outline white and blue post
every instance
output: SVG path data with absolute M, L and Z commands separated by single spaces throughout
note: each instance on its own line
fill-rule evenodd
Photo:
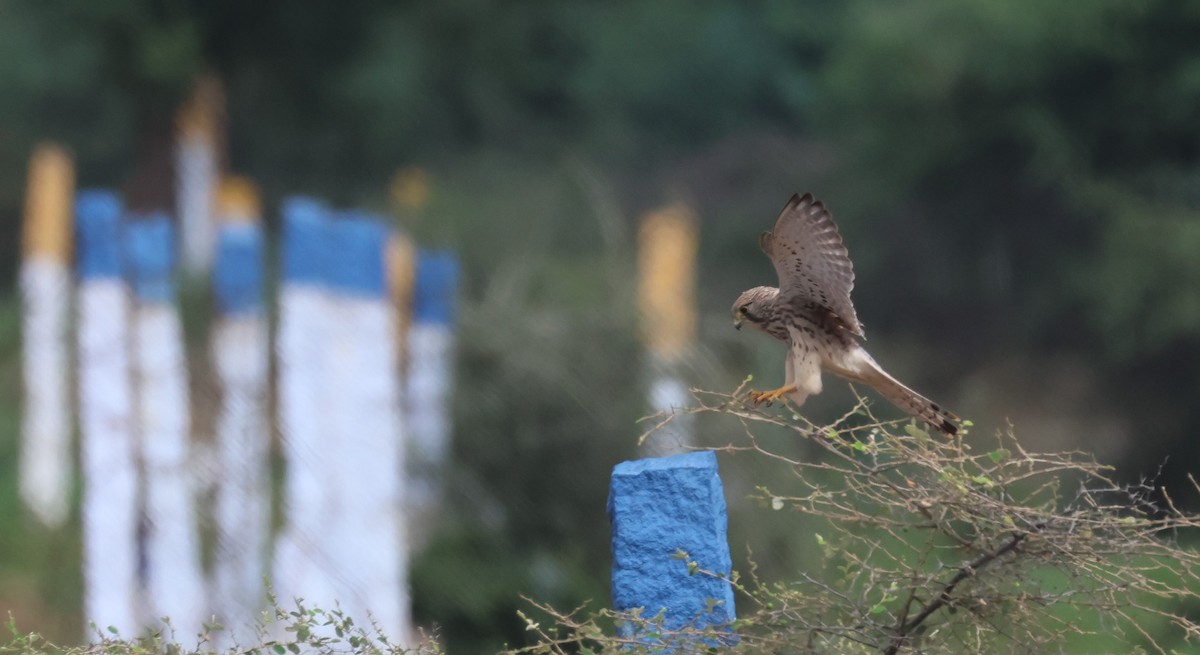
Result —
M 453 385 L 455 335 L 454 325 L 460 270 L 458 259 L 452 252 L 422 249 L 418 252 L 412 302 L 412 323 L 407 335 L 407 356 L 406 413 L 411 441 L 408 451 L 408 492 L 410 506 L 418 513 L 425 515 L 436 509 L 441 499 L 445 467 L 448 459 L 452 432 L 450 399 Z
M 157 620 L 169 617 L 174 639 L 185 644 L 202 631 L 205 606 L 205 589 L 201 572 L 190 453 L 190 421 L 187 375 L 180 318 L 174 302 L 175 292 L 174 274 L 175 256 L 174 228 L 165 212 L 157 212 L 145 216 L 131 216 L 124 229 L 125 254 L 134 295 L 133 336 L 136 423 L 140 438 L 143 471 L 145 588 L 148 627 L 165 628 Z
M 285 604 L 302 597 L 308 605 L 331 609 L 337 600 L 336 582 L 340 563 L 330 544 L 332 537 L 328 528 L 338 520 L 341 507 L 333 481 L 337 472 L 331 468 L 330 453 L 335 451 L 329 440 L 332 435 L 328 394 L 332 386 L 327 374 L 327 361 L 332 357 L 328 334 L 335 320 L 324 282 L 324 259 L 329 256 L 330 212 L 324 204 L 312 198 L 296 196 L 286 199 L 282 207 L 283 237 L 279 299 L 279 321 L 276 345 L 278 376 L 278 412 L 286 471 L 283 501 L 285 524 L 276 541 L 272 581 L 279 600 Z
M 645 620 L 661 615 L 661 636 L 653 637 L 648 632 L 660 632 L 631 622 L 619 627 L 624 636 L 645 636 L 646 642 L 655 642 L 671 651 L 691 652 L 688 645 L 711 644 L 713 635 L 705 637 L 695 633 L 711 628 L 721 635 L 715 641 L 729 643 L 736 639 L 728 630 L 735 618 L 733 588 L 728 579 L 733 569 L 728 545 L 726 504 L 714 453 L 708 451 L 623 462 L 614 468 L 607 507 L 612 524 L 613 573 L 612 578 L 613 607 L 619 612 L 629 612 L 639 608 Z M 671 637 L 672 631 L 692 631 L 686 635 Z
M 105 190 L 88 190 L 78 193 L 75 205 L 77 243 L 78 305 L 77 329 L 80 450 L 83 489 L 81 510 L 85 623 L 94 623 L 100 634 L 89 631 L 88 638 L 106 638 L 110 627 L 126 638 L 135 636 L 141 628 L 138 612 L 138 521 L 136 452 L 129 355 L 127 348 L 129 297 L 122 275 L 120 240 L 121 201 L 115 193 Z
M 343 212 L 330 223 L 331 256 L 326 259 L 326 280 L 332 296 L 332 314 L 337 317 L 329 334 L 330 366 L 327 379 L 332 429 L 326 444 L 327 461 L 332 468 L 331 482 L 338 485 L 343 510 L 332 527 L 344 586 L 339 598 L 358 624 L 363 625 L 370 614 L 389 638 L 408 644 L 411 627 L 403 498 L 404 450 L 407 445 L 400 409 L 400 386 L 396 342 L 396 314 L 389 297 L 385 259 L 388 230 L 379 218 L 358 212 Z
M 216 425 L 217 470 L 219 474 L 215 500 L 216 551 L 213 566 L 214 588 L 212 610 L 226 628 L 229 643 L 246 643 L 256 636 L 255 620 L 266 602 L 266 590 L 263 584 L 270 508 L 266 408 L 268 362 L 267 333 L 263 309 L 263 234 L 255 208 L 246 203 L 231 203 L 223 195 L 222 220 L 218 228 L 213 286 L 218 312 L 211 343 L 211 354 L 222 390 Z

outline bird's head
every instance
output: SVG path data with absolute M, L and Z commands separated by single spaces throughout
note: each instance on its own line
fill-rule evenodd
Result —
M 745 291 L 737 299 L 732 308 L 734 324 L 739 330 L 744 323 L 765 331 L 765 326 L 775 316 L 775 305 L 779 292 L 777 288 L 760 286 Z

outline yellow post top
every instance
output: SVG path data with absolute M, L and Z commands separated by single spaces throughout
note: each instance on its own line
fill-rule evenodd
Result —
M 214 76 L 205 76 L 198 79 L 189 98 L 179 110 L 177 118 L 180 136 L 186 138 L 198 138 L 216 141 L 224 105 L 224 95 L 219 80 Z
M 72 158 L 66 149 L 54 143 L 44 142 L 36 147 L 31 157 L 28 174 L 22 242 L 23 257 L 45 257 L 64 264 L 69 262 L 73 227 L 72 218 L 72 202 L 75 184 L 74 166 Z
M 389 187 L 389 193 L 392 203 L 398 210 L 407 211 L 421 210 L 427 203 L 430 195 L 430 176 L 424 169 L 417 167 L 406 167 L 398 170 L 393 177 Z
M 240 176 L 225 176 L 221 181 L 216 191 L 215 206 L 216 215 L 218 220 L 225 223 L 253 223 L 261 220 L 261 205 L 257 188 L 248 178 Z
M 657 356 L 666 359 L 677 359 L 683 356 L 694 341 L 696 332 L 695 285 L 695 268 L 699 242 L 698 223 L 693 211 L 685 203 L 678 202 L 652 212 L 643 219 L 639 234 L 638 296 L 643 338 L 648 349 Z

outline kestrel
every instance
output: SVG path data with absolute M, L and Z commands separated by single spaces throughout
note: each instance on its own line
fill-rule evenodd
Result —
M 735 327 L 748 324 L 789 345 L 784 386 L 765 392 L 752 391 L 749 396 L 756 405 L 786 396 L 799 407 L 808 397 L 822 392 L 821 370 L 825 369 L 848 380 L 869 385 L 897 407 L 949 436 L 958 433 L 958 417 L 907 387 L 884 371 L 858 342 L 865 337 L 849 296 L 854 284 L 853 266 L 833 218 L 822 202 L 808 194 L 792 196 L 770 232 L 762 233 L 759 245 L 772 262 L 779 279 L 779 288 L 758 286 L 742 293 L 733 306 Z

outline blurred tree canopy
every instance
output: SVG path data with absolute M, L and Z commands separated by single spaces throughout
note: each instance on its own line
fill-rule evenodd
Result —
M 820 104 L 812 107 L 829 136 L 852 150 L 859 176 L 873 183 L 862 191 L 872 205 L 900 204 L 895 244 L 914 232 L 933 242 L 943 261 L 912 264 L 917 289 L 927 294 L 918 314 L 1020 351 L 1068 351 L 1082 353 L 1114 389 L 1111 400 L 1133 419 L 1140 438 L 1173 440 L 1168 452 L 1195 452 L 1183 436 L 1200 423 L 1200 412 L 1171 389 L 1195 390 L 1200 384 L 1200 269 L 1194 256 L 1200 242 L 1200 43 L 1191 36 L 1200 26 L 1200 4 L 1194 2 L 1106 0 L 1085 5 L 1030 2 L 856 3 L 819 79 Z M 874 297 L 871 302 L 892 307 L 889 316 L 904 316 L 903 300 Z M 1161 450 L 1140 463 L 1145 467 L 1162 458 Z
M 1200 424 L 1200 258 L 1200 2 L 1185 0 L 1097 0 L 1080 4 L 1016 0 L 890 2 L 885 0 L 584 2 L 449 0 L 438 2 L 285 3 L 182 0 L 0 0 L 0 212 L 11 229 L 0 231 L 0 256 L 14 263 L 26 159 L 35 141 L 59 139 L 77 153 L 80 184 L 122 186 L 134 203 L 169 205 L 174 114 L 199 74 L 218 74 L 228 94 L 227 162 L 262 185 L 269 204 L 298 190 L 340 202 L 383 206 L 388 179 L 400 165 L 422 165 L 439 180 L 426 223 L 412 225 L 417 234 L 459 247 L 467 267 L 463 384 L 455 446 L 464 470 L 455 511 L 480 512 L 483 496 L 504 508 L 490 524 L 461 520 L 416 576 L 418 608 L 455 627 L 498 624 L 519 640 L 512 589 L 541 584 L 562 590 L 561 604 L 596 592 L 595 585 L 570 583 L 604 570 L 603 516 L 573 516 L 574 497 L 553 492 L 565 481 L 586 480 L 588 497 L 602 496 L 608 467 L 631 450 L 642 390 L 627 381 L 638 361 L 620 253 L 632 247 L 625 221 L 676 188 L 695 199 L 704 218 L 703 308 L 725 313 L 730 295 L 770 274 L 753 241 L 791 191 L 814 190 L 834 208 L 855 256 L 867 330 L 919 336 L 968 365 L 1021 353 L 1076 353 L 1144 438 L 1178 451 Z M 481 553 L 483 544 L 504 561 L 487 568 L 511 573 L 465 601 L 445 594 L 444 575 L 476 583 L 485 575 L 456 565 L 451 553 Z M 497 466 L 505 454 L 523 466 Z M 532 494 L 546 504 L 522 507 Z
M 885 230 L 932 240 L 945 265 L 923 271 L 924 307 L 939 317 L 1017 302 L 1020 336 L 1054 344 L 1095 338 L 1118 359 L 1162 351 L 1200 320 L 1200 301 L 1187 291 L 1200 273 L 1189 256 L 1200 237 L 1190 216 L 1200 195 L 1196 179 L 1200 110 L 1200 7 L 1180 0 L 1103 0 L 1076 6 L 1062 3 L 937 0 L 922 3 L 761 1 L 735 4 L 673 0 L 653 3 L 521 2 L 357 2 L 353 11 L 330 3 L 248 3 L 175 0 L 1 0 L 0 10 L 0 211 L 17 214 L 28 148 L 40 138 L 58 138 L 76 150 L 84 183 L 137 186 L 139 157 L 164 168 L 176 111 L 198 73 L 216 71 L 229 88 L 228 160 L 276 194 L 300 190 L 353 200 L 377 199 L 397 164 L 446 164 L 482 148 L 547 160 L 573 153 L 631 178 L 693 155 L 723 138 L 774 129 L 836 146 L 840 167 L 833 205 L 851 216 L 907 204 Z
M 942 251 L 964 272 L 977 265 L 976 274 L 962 277 L 956 307 L 969 297 L 988 299 L 987 289 L 1021 298 L 1023 328 L 1060 345 L 1082 336 L 1101 339 L 1116 357 L 1143 355 L 1165 349 L 1181 334 L 1194 336 L 1200 303 L 1191 292 L 1200 270 L 1183 262 L 1196 244 L 1195 209 L 1199 198 L 1200 44 L 1191 36 L 1200 24 L 1200 7 L 1196 3 L 1104 1 L 1085 6 L 1034 2 L 935 2 L 859 6 L 854 27 L 835 45 L 821 87 L 828 102 L 818 108 L 830 129 L 856 148 L 868 172 L 890 198 L 917 197 L 944 240 Z M 1074 303 L 1063 303 L 1063 288 Z

